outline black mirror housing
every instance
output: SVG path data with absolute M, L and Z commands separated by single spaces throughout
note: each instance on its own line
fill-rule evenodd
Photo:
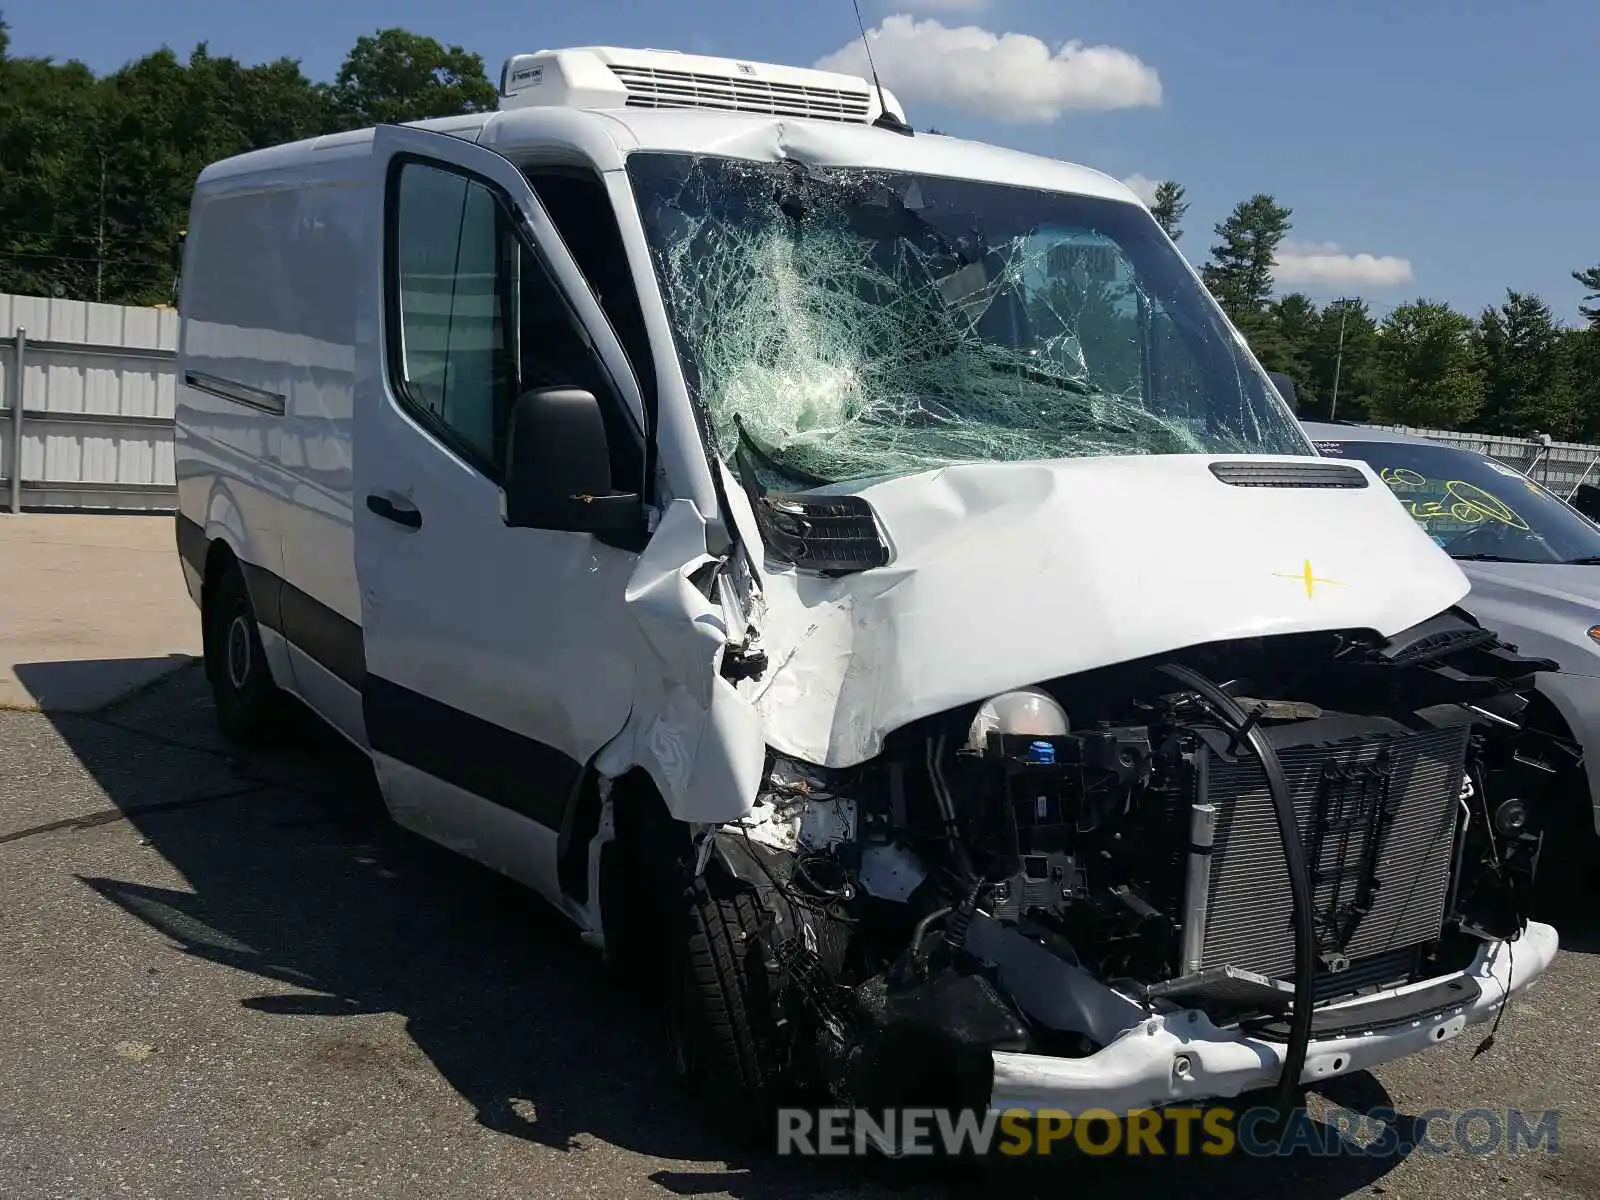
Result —
M 1289 376 L 1281 372 L 1272 372 L 1268 371 L 1269 378 L 1292 412 L 1298 413 L 1298 404 L 1295 385 Z
M 1580 483 L 1568 501 L 1570 505 L 1592 521 L 1600 522 L 1600 489 L 1590 484 Z
M 544 388 L 526 392 L 516 400 L 509 419 L 502 513 L 507 526 L 590 533 L 605 543 L 626 549 L 640 549 L 646 533 L 642 499 L 638 493 L 613 491 L 608 438 L 598 400 L 591 392 L 576 388 Z

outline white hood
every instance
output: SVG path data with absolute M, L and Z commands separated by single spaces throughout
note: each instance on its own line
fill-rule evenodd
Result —
M 1253 487 L 1224 484 L 1208 470 L 1216 456 L 1161 455 L 956 466 L 878 483 L 860 490 L 878 512 L 894 554 L 886 567 L 831 579 L 763 562 L 753 513 L 741 488 L 725 473 L 726 490 L 740 534 L 752 551 L 763 598 L 754 617 L 769 657 L 768 670 L 738 689 L 761 716 L 770 746 L 823 766 L 850 766 L 876 755 L 886 734 L 912 721 L 1016 687 L 1218 640 L 1347 628 L 1394 634 L 1459 602 L 1470 585 L 1456 564 L 1427 537 L 1365 464 L 1349 463 L 1368 477 L 1368 488 Z

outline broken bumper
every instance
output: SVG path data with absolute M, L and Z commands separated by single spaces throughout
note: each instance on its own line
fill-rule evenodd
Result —
M 1179 1103 L 1226 1098 L 1274 1085 L 1282 1074 L 1286 1043 L 1215 1027 L 1201 1011 L 1185 1010 L 1149 1017 L 1091 1056 L 1072 1059 L 994 1051 L 991 1109 L 1078 1114 L 1100 1109 L 1116 1115 Z M 1558 932 L 1550 925 L 1531 921 L 1517 941 L 1486 944 L 1466 971 L 1317 1009 L 1318 1026 L 1331 1032 L 1310 1042 L 1301 1082 L 1308 1083 L 1366 1069 L 1450 1040 L 1468 1027 L 1491 1019 L 1508 997 L 1526 989 L 1548 968 L 1558 949 Z M 1407 1007 L 1423 1009 L 1417 1015 L 1395 1019 L 1394 1013 Z

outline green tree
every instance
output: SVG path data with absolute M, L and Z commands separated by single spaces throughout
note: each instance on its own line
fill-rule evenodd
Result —
M 1574 440 L 1593 441 L 1600 438 L 1600 330 L 1594 327 L 1560 328 L 1555 352 L 1557 384 L 1570 398 L 1572 432 L 1568 435 Z
M 315 84 L 292 59 L 247 66 L 198 46 L 186 60 L 167 48 L 143 57 L 98 80 L 82 63 L 11 57 L 9 35 L 0 19 L 0 257 L 0 290 L 131 303 L 164 302 L 172 294 L 171 246 L 186 220 L 192 185 L 201 168 L 218 159 L 351 126 L 487 109 L 494 104 L 496 88 L 486 79 L 479 56 L 395 29 L 359 39 L 332 85 Z
M 1581 271 L 1572 272 L 1573 279 L 1586 289 L 1585 301 L 1600 301 L 1600 264 Z M 1592 326 L 1600 327 L 1600 305 L 1579 304 L 1579 310 L 1582 315 Z
M 1377 326 L 1364 301 L 1358 298 L 1344 298 L 1327 303 L 1318 314 L 1317 327 L 1310 334 L 1303 353 L 1310 379 L 1309 390 L 1316 400 L 1308 412 L 1325 417 L 1358 420 L 1366 415 L 1375 385 Z
M 1271 325 L 1271 336 L 1262 348 L 1252 347 L 1267 369 L 1286 373 L 1295 383 L 1298 403 L 1303 413 L 1316 402 L 1316 394 L 1306 354 L 1320 323 L 1320 315 L 1314 302 L 1303 293 L 1291 293 L 1268 303 L 1267 312 Z
M 1486 308 L 1479 318 L 1477 334 L 1485 381 L 1484 404 L 1475 424 L 1488 431 L 1523 436 L 1543 432 L 1565 437 L 1576 432 L 1579 423 L 1572 393 L 1561 369 L 1557 351 L 1562 336 L 1549 305 L 1537 296 L 1508 289 L 1506 301 L 1497 308 Z
M 1585 327 L 1562 330 L 1558 347 L 1558 375 L 1571 396 L 1575 422 L 1583 438 L 1590 439 L 1600 437 L 1600 304 L 1580 304 L 1578 309 L 1588 323 Z M 1600 301 L 1600 265 L 1572 273 L 1572 278 L 1585 290 L 1584 301 Z
M 95 118 L 94 75 L 81 63 L 58 64 L 46 58 L 10 57 L 9 34 L 0 21 L 0 165 L 0 290 L 35 295 L 83 295 L 94 279 L 94 250 L 92 208 L 86 214 L 83 201 L 90 193 L 83 178 L 83 165 L 90 155 Z
M 1383 322 L 1376 340 L 1376 380 L 1369 413 L 1382 423 L 1453 429 L 1462 427 L 1474 417 L 1483 404 L 1484 382 L 1473 334 L 1473 322 L 1444 303 L 1421 299 L 1395 308 Z
M 329 93 L 341 124 L 349 129 L 389 122 L 405 122 L 491 110 L 496 106 L 498 89 L 486 76 L 482 57 L 455 45 L 446 47 L 434 39 L 392 27 L 358 39 L 345 60 Z
M 1277 250 L 1291 229 L 1292 210 L 1277 204 L 1271 195 L 1258 194 L 1238 204 L 1225 221 L 1215 226 L 1218 243 L 1211 248 L 1212 261 L 1203 268 L 1205 283 L 1231 318 L 1244 329 L 1243 316 L 1263 310 L 1273 290 L 1273 268 Z
M 1189 203 L 1184 199 L 1185 189 L 1174 181 L 1169 180 L 1158 183 L 1150 210 L 1157 222 L 1174 242 L 1182 237 L 1181 222 L 1189 207 Z
M 260 148 L 312 136 L 332 128 L 332 115 L 322 94 L 291 59 L 246 68 L 233 58 L 212 56 L 203 43 L 183 62 L 167 49 L 133 62 L 99 83 L 91 156 L 80 168 L 86 186 L 97 185 L 75 205 L 98 228 L 98 185 L 103 168 L 107 297 L 144 303 L 167 301 L 171 286 L 170 250 L 184 225 L 195 177 L 210 162 Z

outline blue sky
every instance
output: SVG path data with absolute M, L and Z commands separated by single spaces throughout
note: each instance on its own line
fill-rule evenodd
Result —
M 1365 295 L 1378 311 L 1423 294 L 1473 312 L 1500 300 L 1506 286 L 1542 293 L 1562 319 L 1574 323 L 1580 295 L 1568 272 L 1600 262 L 1600 142 L 1593 129 L 1600 102 L 1600 7 L 1594 0 L 1208 0 L 906 0 L 861 0 L 885 83 L 900 92 L 914 123 L 1080 162 L 1125 178 L 1177 179 L 1191 200 L 1182 247 L 1202 259 L 1212 242 L 1211 228 L 1239 199 L 1264 190 L 1294 210 L 1294 239 L 1281 259 L 1279 291 Z M 12 29 L 13 53 L 78 58 L 102 72 L 165 44 L 183 53 L 199 41 L 249 62 L 291 55 L 315 78 L 330 78 L 357 35 L 394 24 L 481 52 L 492 78 L 507 54 L 582 43 L 652 46 L 808 66 L 847 49 L 856 35 L 849 0 L 783 4 L 765 0 L 593 0 L 569 8 L 510 0 L 261 0 L 0 0 Z

